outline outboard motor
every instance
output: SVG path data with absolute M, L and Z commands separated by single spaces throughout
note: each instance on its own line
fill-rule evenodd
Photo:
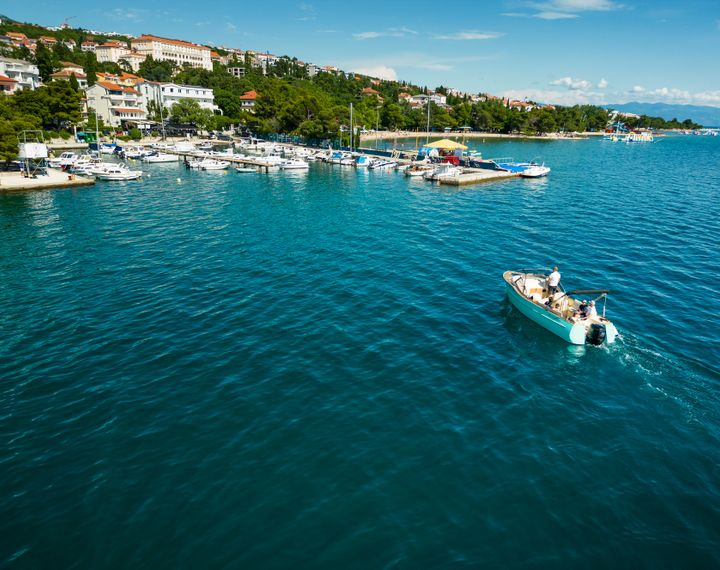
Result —
M 606 335 L 606 329 L 605 325 L 596 323 L 591 325 L 587 331 L 586 336 L 586 341 L 590 344 L 595 346 L 599 346 L 605 341 Z

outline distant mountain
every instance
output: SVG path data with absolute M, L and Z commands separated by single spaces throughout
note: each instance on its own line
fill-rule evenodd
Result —
M 621 104 L 606 105 L 605 108 L 641 115 L 660 117 L 666 120 L 671 120 L 675 118 L 681 121 L 688 119 L 705 126 L 720 126 L 720 108 L 706 106 L 684 105 L 676 105 L 661 103 L 651 103 L 630 102 Z

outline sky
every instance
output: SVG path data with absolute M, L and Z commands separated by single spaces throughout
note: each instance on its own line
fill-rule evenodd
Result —
M 720 106 L 720 0 L 627 0 L 486 0 L 446 2 L 420 0 L 304 1 L 240 2 L 165 0 L 92 3 L 77 0 L 37 1 L 0 8 L 12 19 L 56 27 L 66 20 L 74 27 L 139 35 L 146 33 L 196 42 L 297 57 L 301 60 L 383 78 L 403 80 L 432 88 L 442 85 L 473 93 L 480 92 L 558 104 L 607 104 L 633 101 Z

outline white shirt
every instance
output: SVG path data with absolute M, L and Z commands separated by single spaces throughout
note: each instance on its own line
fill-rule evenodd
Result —
M 554 271 L 549 275 L 548 280 L 548 286 L 555 287 L 557 287 L 561 278 L 561 274 L 557 271 Z
M 590 305 L 587 310 L 587 318 L 589 318 L 597 316 L 597 311 L 595 306 L 594 305 Z

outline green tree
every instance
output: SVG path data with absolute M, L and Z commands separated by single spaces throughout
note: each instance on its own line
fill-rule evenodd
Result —
M 97 62 L 95 54 L 91 52 L 86 52 L 85 59 L 85 65 L 84 67 L 86 74 L 88 86 L 92 86 L 96 83 L 97 79 L 96 70 L 97 72 Z
M 175 66 L 172 61 L 156 61 L 152 56 L 148 56 L 139 66 L 138 75 L 150 81 L 167 82 L 171 81 Z
M 194 124 L 202 129 L 211 129 L 214 125 L 214 114 L 208 109 L 203 109 L 196 100 L 189 99 L 181 99 L 173 105 L 171 109 L 171 116 L 174 122 L 183 124 L 188 123 Z
M 77 79 L 75 75 L 71 74 L 68 81 L 73 90 L 77 92 L 79 89 L 79 84 Z
M 42 42 L 38 42 L 35 55 L 35 59 L 39 74 L 43 82 L 49 81 L 51 75 L 55 70 L 57 66 L 57 60 L 52 51 L 47 48 Z

